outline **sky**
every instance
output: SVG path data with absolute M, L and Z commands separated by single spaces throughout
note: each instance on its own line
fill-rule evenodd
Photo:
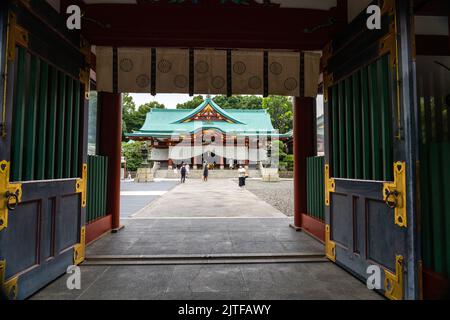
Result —
M 150 94 L 135 94 L 131 94 L 137 107 L 141 105 L 152 101 L 156 101 L 165 105 L 166 108 L 171 109 L 175 109 L 177 104 L 186 102 L 192 99 L 188 94 L 157 94 L 155 97 Z M 317 116 L 320 116 L 323 112 L 323 96 L 319 95 L 317 98 Z
M 165 105 L 166 108 L 171 109 L 175 109 L 177 104 L 186 102 L 192 99 L 188 94 L 157 94 L 155 97 L 150 94 L 133 94 L 135 93 L 129 95 L 131 95 L 137 107 L 141 105 L 152 101 L 156 101 Z

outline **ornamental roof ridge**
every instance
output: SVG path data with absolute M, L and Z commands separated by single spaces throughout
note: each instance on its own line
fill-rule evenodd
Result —
M 216 103 L 210 98 L 208 97 L 196 108 L 193 110 L 188 114 L 182 118 L 172 123 L 180 123 L 194 121 L 194 117 L 195 117 L 203 110 L 209 106 L 209 107 L 213 109 L 218 113 L 224 118 L 225 118 L 225 121 L 231 121 L 232 123 L 239 124 L 244 124 L 244 123 L 232 116 L 225 110 L 223 109 Z

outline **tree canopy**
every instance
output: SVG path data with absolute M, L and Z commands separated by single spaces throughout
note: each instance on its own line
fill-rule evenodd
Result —
M 146 115 L 151 109 L 164 109 L 165 107 L 164 105 L 154 101 L 141 105 L 137 109 L 132 97 L 126 92 L 123 96 L 123 111 L 122 139 L 125 140 L 124 133 L 131 133 L 140 129 L 143 125 L 145 121 Z

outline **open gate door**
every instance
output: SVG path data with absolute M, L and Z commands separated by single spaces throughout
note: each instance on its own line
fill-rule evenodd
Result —
M 379 267 L 381 272 L 381 292 L 391 299 L 404 299 L 407 286 L 405 265 L 409 255 L 408 235 L 415 222 L 408 220 L 407 209 L 407 164 L 407 137 L 405 139 L 404 112 L 410 112 L 402 108 L 403 99 L 400 78 L 401 74 L 399 53 L 399 21 L 395 1 L 379 1 L 382 12 L 382 30 L 369 30 L 366 25 L 368 15 L 364 13 L 355 19 L 346 31 L 332 41 L 325 50 L 323 59 L 326 133 L 325 195 L 326 215 L 326 253 L 328 258 L 345 268 L 363 281 L 368 278 L 367 268 L 372 265 Z M 409 264 L 411 272 L 415 269 Z
M 87 65 L 86 56 L 80 48 L 80 38 L 73 34 L 55 33 L 56 28 L 45 23 L 43 18 L 63 26 L 62 18 L 44 1 L 19 2 L 16 6 L 3 4 L 2 17 L 2 72 L 7 75 L 2 84 L 2 131 L 0 143 L 0 283 L 9 298 L 24 299 L 65 272 L 68 266 L 77 264 L 84 260 L 86 185 L 86 136 L 87 112 L 86 95 L 89 83 L 89 72 L 84 71 Z

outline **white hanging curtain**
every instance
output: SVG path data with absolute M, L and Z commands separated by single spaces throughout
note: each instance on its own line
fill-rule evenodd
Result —
M 192 158 L 194 156 L 193 152 L 193 148 L 189 146 L 174 146 L 169 148 L 169 158 L 173 160 L 183 160 Z
M 217 145 L 205 145 L 203 148 L 203 153 L 207 153 L 208 152 L 213 153 L 218 156 L 222 157 L 225 155 L 224 148 L 223 146 Z
M 236 160 L 248 160 L 248 148 L 244 146 L 239 146 L 234 148 L 236 148 Z
M 259 161 L 266 161 L 268 160 L 268 156 L 267 151 L 266 149 L 259 149 L 259 153 L 258 158 L 259 156 Z
M 167 149 L 163 149 L 153 148 L 151 151 L 151 160 L 156 161 L 167 161 L 169 157 L 169 150 Z
M 151 48 L 118 48 L 118 92 L 127 92 L 148 93 L 151 89 Z
M 321 54 L 313 52 L 304 52 L 304 92 L 303 97 L 316 97 L 318 93 L 319 80 L 320 72 L 320 64 Z
M 234 146 L 227 146 L 224 148 L 225 152 L 225 158 L 230 159 L 236 159 L 236 151 Z
M 192 147 L 193 152 L 193 156 L 196 157 L 201 156 L 203 153 L 203 146 L 201 145 L 194 145 L 193 149 Z
M 267 81 L 269 95 L 276 95 L 317 97 L 321 54 L 316 52 L 268 52 L 268 65 L 264 65 L 264 50 L 251 51 L 239 50 L 232 50 L 231 65 L 227 64 L 226 52 L 222 50 L 194 50 L 194 60 L 190 61 L 189 49 L 156 48 L 156 55 L 152 57 L 152 48 L 128 48 L 96 47 L 96 54 L 97 60 L 96 69 L 97 91 L 113 92 L 115 88 L 119 92 L 150 92 L 154 86 L 156 93 L 189 93 L 190 88 L 199 93 L 225 94 L 230 89 L 233 94 L 264 94 L 264 82 Z M 229 71 L 232 77 L 231 88 L 228 87 L 227 75 Z M 117 62 L 112 58 L 117 50 Z M 302 55 L 304 62 L 302 70 L 300 70 Z M 152 84 L 152 74 L 156 76 Z M 118 71 L 115 78 L 114 71 Z
M 232 51 L 232 64 L 231 68 L 232 78 L 232 88 L 233 94 L 258 94 L 260 95 L 264 93 L 264 55 L 263 51 Z
M 104 47 L 98 46 L 95 51 L 96 55 L 97 62 L 96 67 L 96 86 L 98 91 L 109 92 L 113 92 L 113 47 Z
M 159 93 L 189 93 L 189 50 L 185 49 L 158 49 L 156 51 L 156 91 Z
M 197 94 L 227 94 L 227 54 L 225 50 L 196 50 L 194 54 L 194 92 Z
M 268 76 L 269 90 L 270 94 L 281 95 L 296 96 L 300 96 L 300 53 L 296 52 L 269 52 L 268 63 Z
M 249 160 L 255 162 L 256 162 L 260 159 L 258 159 L 259 153 L 258 149 L 249 149 Z

